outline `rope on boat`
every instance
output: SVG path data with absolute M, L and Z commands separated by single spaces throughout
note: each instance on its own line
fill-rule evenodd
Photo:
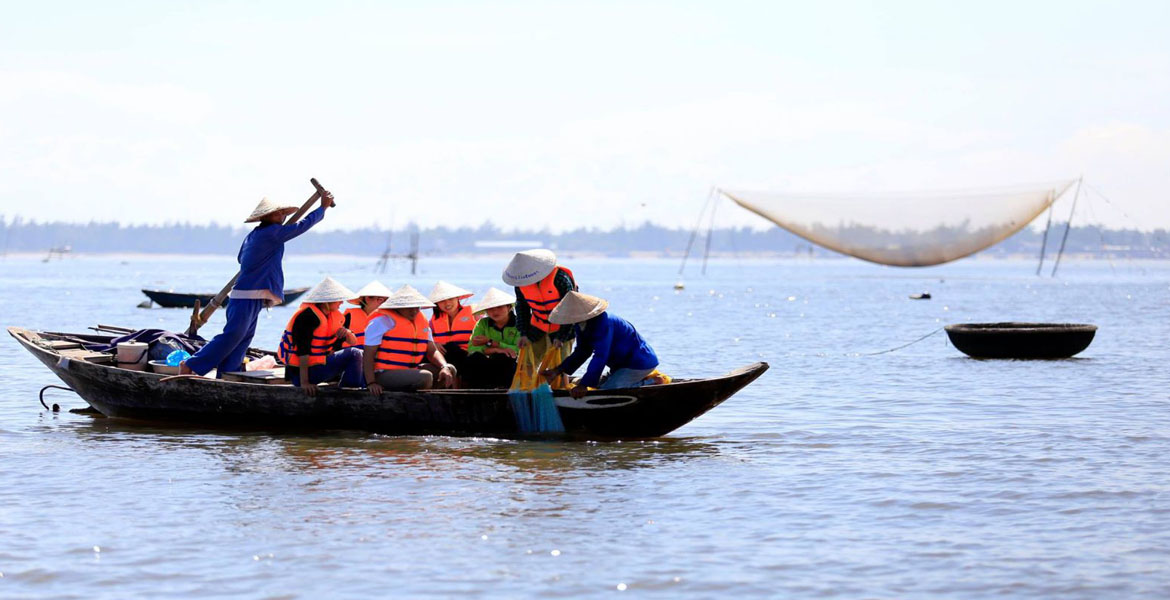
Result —
M 932 336 L 944 330 L 944 327 L 940 327 L 908 343 L 889 349 L 877 352 L 856 354 L 855 356 L 873 356 L 893 352 L 907 347 Z
M 75 391 L 68 387 L 56 385 L 46 385 L 39 391 L 39 398 L 40 402 L 45 409 L 54 412 L 59 412 L 60 408 L 58 404 L 54 403 L 51 408 L 46 404 L 43 397 L 46 390 L 51 389 L 58 389 L 76 393 Z

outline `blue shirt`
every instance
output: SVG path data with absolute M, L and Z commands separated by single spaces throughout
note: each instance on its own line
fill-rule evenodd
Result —
M 561 364 L 559 370 L 570 375 L 579 368 L 591 354 L 593 357 L 580 383 L 588 387 L 597 387 L 604 367 L 608 366 L 611 371 L 624 368 L 641 370 L 655 368 L 659 363 L 658 358 L 652 349 L 629 322 L 617 316 L 604 312 L 582 324 L 575 325 L 576 337 L 578 345 L 571 355 Z
M 320 206 L 295 224 L 288 225 L 274 224 L 261 224 L 251 231 L 243 242 L 238 255 L 238 261 L 240 265 L 240 275 L 233 289 L 242 291 L 255 290 L 267 290 L 282 300 L 284 283 L 282 264 L 285 243 L 305 232 L 323 218 L 325 209 Z

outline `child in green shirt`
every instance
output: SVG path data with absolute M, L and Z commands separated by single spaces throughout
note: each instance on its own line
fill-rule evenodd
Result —
M 481 389 L 509 388 L 515 373 L 520 334 L 512 308 L 515 298 L 495 288 L 491 288 L 473 309 L 476 314 L 487 314 L 478 321 L 472 334 L 468 348 L 468 356 L 462 376 L 464 387 Z

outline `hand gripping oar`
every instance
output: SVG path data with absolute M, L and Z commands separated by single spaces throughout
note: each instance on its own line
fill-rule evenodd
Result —
M 199 328 L 207 322 L 211 316 L 223 303 L 238 280 L 241 273 L 237 272 L 232 278 L 209 303 L 206 307 L 200 310 L 200 302 L 196 300 L 189 327 L 186 331 L 186 335 L 193 336 L 197 334 Z M 285 222 L 286 225 L 297 222 L 326 191 L 314 177 L 309 180 L 316 190 L 312 196 Z

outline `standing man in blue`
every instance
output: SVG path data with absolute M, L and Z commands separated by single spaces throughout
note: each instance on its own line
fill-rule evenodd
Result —
M 561 374 L 571 375 L 592 355 L 587 371 L 570 391 L 572 397 L 581 398 L 590 387 L 604 390 L 640 387 L 645 379 L 655 370 L 659 363 L 656 353 L 628 321 L 607 312 L 608 302 L 603 299 L 574 291 L 567 294 L 550 314 L 549 321 L 559 325 L 574 325 L 578 346 L 558 367 L 541 372 L 550 382 Z M 599 385 L 603 369 L 609 366 L 609 377 Z
M 297 211 L 298 207 L 279 204 L 264 198 L 245 222 L 260 222 L 244 239 L 238 255 L 240 270 L 239 278 L 230 293 L 226 309 L 227 322 L 222 333 L 215 337 L 181 365 L 180 373 L 205 375 L 213 369 L 217 369 L 217 376 L 221 378 L 224 373 L 243 370 L 243 359 L 255 333 L 257 319 L 261 309 L 279 304 L 283 301 L 284 280 L 282 266 L 285 243 L 307 231 L 324 217 L 325 210 L 333 205 L 333 194 L 323 191 L 320 200 L 320 206 L 295 224 L 283 225 L 284 219 Z

